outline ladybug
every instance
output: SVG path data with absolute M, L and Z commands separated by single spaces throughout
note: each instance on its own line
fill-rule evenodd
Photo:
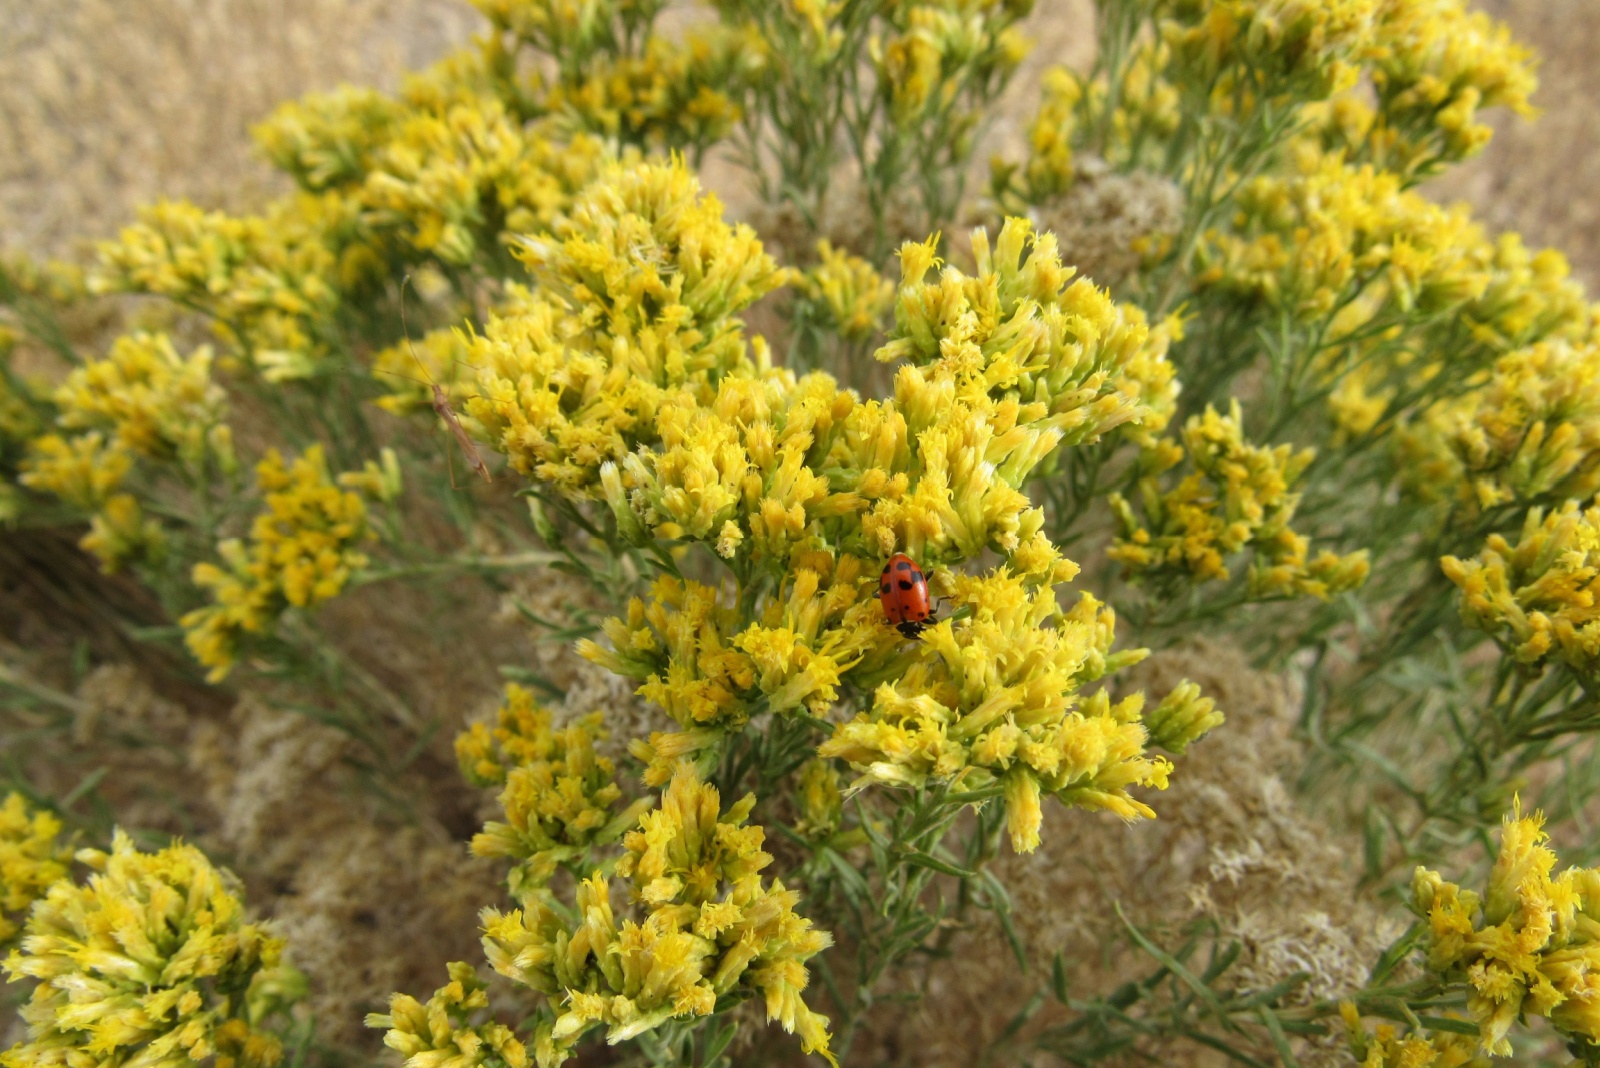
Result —
M 881 575 L 879 595 L 886 618 L 908 639 L 916 639 L 922 630 L 928 626 L 932 615 L 928 586 L 921 568 L 907 554 L 897 553 L 885 565 Z

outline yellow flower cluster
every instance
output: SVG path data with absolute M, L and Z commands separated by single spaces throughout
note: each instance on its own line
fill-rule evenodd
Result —
M 270 380 L 307 377 L 334 341 L 324 335 L 337 317 L 339 264 L 326 236 L 340 222 L 351 223 L 351 213 L 331 197 L 308 194 L 276 203 L 264 215 L 237 217 L 203 210 L 186 202 L 160 202 L 141 211 L 139 223 L 124 229 L 117 240 L 102 245 L 90 282 L 93 292 L 128 292 L 158 295 L 209 316 L 220 338 L 239 349 Z
M 1312 460 L 1312 450 L 1251 445 L 1244 437 L 1237 400 L 1226 417 L 1211 409 L 1190 419 L 1183 431 L 1184 447 L 1166 440 L 1146 453 L 1140 486 L 1143 523 L 1120 493 L 1109 498 L 1121 531 L 1107 555 L 1123 564 L 1129 575 L 1154 578 L 1185 577 L 1198 583 L 1229 578 L 1228 557 L 1250 548 L 1254 555 L 1248 579 L 1249 594 L 1257 599 L 1308 595 L 1325 599 L 1363 584 L 1369 569 L 1365 550 L 1342 556 L 1326 551 L 1308 560 L 1309 541 L 1290 526 L 1300 499 L 1292 489 Z M 1160 490 L 1160 476 L 1181 462 L 1186 452 L 1193 469 L 1168 491 Z
M 856 680 L 889 671 L 897 661 L 898 634 L 885 625 L 875 594 L 876 579 L 859 557 L 814 551 L 802 555 L 791 576 L 751 622 L 733 608 L 720 605 L 712 587 L 664 576 L 656 582 L 649 607 L 635 598 L 627 620 L 608 620 L 604 628 L 612 648 L 585 640 L 579 652 L 622 675 L 644 680 L 638 694 L 660 706 L 686 730 L 680 733 L 653 733 L 647 742 L 635 740 L 629 748 L 648 765 L 644 780 L 652 786 L 664 783 L 679 759 L 715 747 L 727 731 L 740 729 L 759 711 L 786 713 L 804 707 L 813 715 L 822 715 L 837 700 L 846 671 Z
M 897 295 L 895 325 L 877 357 L 880 361 L 907 360 L 913 365 L 896 376 L 896 400 L 913 434 L 949 421 L 945 405 L 957 409 L 966 404 L 995 405 L 997 439 L 1032 438 L 1025 447 L 998 461 L 1013 486 L 1058 446 L 1090 443 L 1125 423 L 1156 431 L 1169 419 L 1177 391 L 1166 355 L 1170 327 L 1153 330 L 1137 306 L 1122 304 L 1062 264 L 1054 234 L 1035 234 L 1025 219 L 1007 218 L 992 249 L 983 229 L 973 233 L 974 276 L 940 264 L 931 241 L 901 249 L 902 281 Z
M 49 433 L 32 439 L 20 479 L 23 485 L 54 494 L 80 510 L 92 513 L 90 533 L 80 542 L 110 573 L 135 560 L 158 561 L 165 551 L 166 538 L 160 522 L 147 516 L 135 495 L 118 491 L 138 460 L 177 465 L 185 481 L 195 484 L 218 474 L 231 478 L 237 470 L 230 429 L 225 420 L 227 397 L 211 377 L 211 351 L 201 347 L 186 359 L 177 353 L 167 335 L 139 332 L 118 339 L 104 358 L 90 360 L 72 372 L 54 392 L 58 428 L 71 434 Z
M 1223 722 L 1225 717 L 1216 707 L 1213 699 L 1202 696 L 1199 686 L 1187 680 L 1183 681 L 1165 697 L 1156 708 L 1146 715 L 1145 722 L 1151 742 L 1175 754 L 1182 755 L 1189 745 Z
M 59 820 L 47 811 L 31 809 L 22 795 L 12 792 L 0 806 L 0 947 L 7 947 L 20 928 L 19 924 L 34 901 L 43 896 L 51 885 L 67 876 L 72 851 L 57 840 L 62 828 Z
M 1091 80 L 1066 67 L 1054 67 L 1045 73 L 1040 89 L 1040 106 L 1030 126 L 1028 158 L 1022 169 L 1024 199 L 1030 204 L 1043 205 L 1069 189 L 1078 179 L 1076 144 L 1083 137 L 1104 131 L 1105 141 L 1093 145 L 1114 166 L 1138 165 L 1145 150 L 1156 151 L 1176 132 L 1181 118 L 1178 91 L 1164 75 L 1172 54 L 1171 46 L 1157 38 L 1136 41 L 1122 67 L 1114 94 L 1104 73 Z
M 68 430 L 101 430 L 116 447 L 157 462 L 178 462 L 191 472 L 201 472 L 209 455 L 225 473 L 235 468 L 231 434 L 224 420 L 228 411 L 226 393 L 211 379 L 211 351 L 204 346 L 181 358 L 166 335 L 138 332 L 118 339 L 104 359 L 91 360 L 72 372 L 54 394 L 59 411 L 58 426 Z
M 1159 32 L 1172 51 L 1171 78 L 1197 92 L 1222 99 L 1237 96 L 1249 104 L 1272 98 L 1316 99 L 1353 84 L 1372 44 L 1382 0 L 1159 0 Z
M 387 1014 L 371 1013 L 364 1019 L 368 1027 L 385 1029 L 385 1045 L 405 1056 L 405 1068 L 528 1068 L 531 1062 L 526 1048 L 508 1026 L 494 1022 L 473 1023 L 473 1019 L 488 1008 L 487 988 L 471 964 L 454 961 L 447 966 L 450 982 L 435 991 L 425 1004 L 406 994 L 393 994 Z
M 799 789 L 800 817 L 794 825 L 795 832 L 814 841 L 827 842 L 840 825 L 843 817 L 843 795 L 841 778 L 832 761 L 819 758 L 808 761 L 801 769 L 799 775 Z
M 946 619 L 922 634 L 926 651 L 897 678 L 877 686 L 870 709 L 841 724 L 819 748 L 819 756 L 845 759 L 861 773 L 856 788 L 873 782 L 919 788 L 933 781 L 951 782 L 963 791 L 1003 785 L 1011 844 L 1020 853 L 1038 847 L 1042 821 L 1041 796 L 1054 795 L 1064 804 L 1111 811 L 1125 819 L 1152 818 L 1155 812 L 1127 792 L 1132 785 L 1164 789 L 1172 766 L 1165 759 L 1145 755 L 1146 728 L 1139 719 L 1144 697 L 1138 693 L 1113 705 L 1104 689 L 1085 699 L 1078 692 L 1083 686 L 1144 657 L 1144 649 L 1113 654 L 1114 614 L 1086 593 L 1071 612 L 1061 613 L 1052 583 L 1027 583 L 1002 568 L 984 577 L 956 576 L 949 600 L 972 615 L 959 626 Z
M 483 42 L 408 80 L 397 99 L 350 88 L 285 105 L 255 132 L 268 157 L 299 180 L 306 191 L 274 203 L 259 215 L 234 217 L 181 203 L 162 203 L 144 211 L 140 222 L 103 247 L 91 282 L 96 291 L 154 293 L 211 316 L 219 335 L 270 381 L 301 379 L 320 373 L 329 358 L 345 354 L 345 340 L 334 327 L 344 302 L 368 298 L 405 265 L 433 260 L 453 268 L 504 257 L 503 234 L 547 227 L 610 152 L 599 139 L 581 134 L 567 136 L 553 120 L 528 121 L 526 116 L 541 109 L 527 101 L 516 79 L 498 68 L 510 59 Z
M 482 336 L 473 339 L 467 362 L 480 368 L 480 392 L 466 407 L 517 470 L 580 497 L 598 495 L 600 467 L 657 440 L 657 412 L 671 400 L 693 405 L 709 400 L 719 379 L 737 369 L 752 369 L 737 312 L 782 283 L 786 274 L 765 254 L 749 227 L 729 227 L 715 198 L 701 195 L 698 182 L 682 161 L 612 166 L 577 198 L 553 233 L 520 240 L 513 251 L 533 269 L 539 295 L 509 315 L 492 317 Z
M 29 1037 L 0 1056 L 5 1068 L 60 1066 L 107 1068 L 131 1064 L 176 1068 L 216 1057 L 219 1068 L 272 1068 L 283 1059 L 279 1040 L 259 1025 L 297 996 L 304 980 L 280 962 L 284 944 L 259 925 L 246 922 L 233 876 L 214 867 L 195 847 L 177 844 L 152 854 L 140 853 L 127 835 L 118 830 L 109 853 L 84 849 L 77 858 L 95 871 L 83 887 L 65 879 L 55 882 L 29 914 L 21 947 L 2 965 L 12 980 L 31 979 L 38 982 L 22 1011 Z
M 27 443 L 39 434 L 46 420 L 46 394 L 32 386 L 11 368 L 11 356 L 18 339 L 15 332 L 0 323 L 0 526 L 9 525 L 19 517 L 24 503 L 15 483 L 19 466 L 25 455 Z
M 36 299 L 58 309 L 70 307 L 83 299 L 87 291 L 86 278 L 83 269 L 71 261 L 53 259 L 40 261 L 18 251 L 10 250 L 0 256 L 0 286 L 19 296 Z
M 485 98 L 452 104 L 440 112 L 419 110 L 395 124 L 394 139 L 375 154 L 373 168 L 355 199 L 364 209 L 364 218 L 400 238 L 417 251 L 457 266 L 500 253 L 499 234 L 525 232 L 548 224 L 575 187 L 580 186 L 605 153 L 601 143 L 583 136 L 560 146 L 536 126 L 525 128 L 497 98 Z
M 1494 247 L 1464 207 L 1444 208 L 1403 187 L 1400 177 L 1367 164 L 1355 165 L 1302 144 L 1286 172 L 1257 177 L 1240 192 L 1231 230 L 1211 230 L 1198 251 L 1197 287 L 1217 287 L 1285 311 L 1302 320 L 1319 321 L 1349 307 L 1356 296 L 1367 291 L 1376 295 L 1353 310 L 1363 317 L 1353 321 L 1349 311 L 1338 323 L 1343 334 L 1382 315 L 1437 314 L 1485 295 Z
M 581 77 L 552 87 L 547 104 L 552 112 L 576 127 L 639 146 L 701 151 L 725 137 L 744 114 L 736 99 L 764 67 L 766 44 L 759 35 L 733 27 L 715 25 L 687 32 L 681 42 L 650 36 L 642 55 L 598 58 L 586 66 Z
M 1509 1055 L 1512 1051 L 1507 1035 L 1512 1025 L 1525 1015 L 1546 1015 L 1562 1034 L 1590 1046 L 1600 1042 L 1600 869 L 1570 869 L 1555 877 L 1556 854 L 1544 845 L 1543 814 L 1523 818 L 1518 810 L 1504 821 L 1499 854 L 1482 897 L 1419 866 L 1412 884 L 1413 905 L 1427 922 L 1427 967 L 1445 983 L 1466 989 L 1468 1011 L 1479 1028 L 1481 1050 L 1490 1055 Z
M 748 358 L 736 312 L 773 283 L 775 272 L 752 236 L 728 229 L 679 165 L 646 164 L 613 172 L 581 196 L 561 231 L 522 243 L 545 287 L 537 304 L 491 324 L 470 361 L 484 368 L 483 396 L 468 407 L 522 470 L 569 493 L 603 497 L 623 538 L 638 544 L 699 541 L 729 565 L 743 595 L 667 574 L 605 629 L 609 647 L 584 641 L 583 654 L 643 684 L 640 691 L 685 729 L 634 743 L 651 785 L 664 784 L 679 759 L 713 751 L 759 712 L 824 714 L 850 688 L 863 693 L 894 677 L 837 753 L 895 783 L 969 777 L 1016 782 L 1016 842 L 1037 843 L 1039 787 L 1067 801 L 1147 814 L 1124 788 L 1164 782 L 1166 762 L 1144 757 L 1138 702 L 1072 713 L 1079 685 L 1104 671 L 1111 616 L 1087 599 L 1075 615 L 1059 621 L 1052 588 L 1076 573 L 1042 533 L 1044 515 L 1019 489 L 1059 445 L 1091 442 L 1117 427 L 1160 428 L 1175 392 L 1163 332 L 1062 266 L 1052 237 L 1009 219 L 993 249 L 981 230 L 973 238 L 975 274 L 939 267 L 931 242 L 904 247 L 895 325 L 878 358 L 903 359 L 892 400 L 863 402 L 820 373 L 799 378 Z M 933 582 L 971 613 L 910 650 L 886 621 L 875 589 L 881 561 L 899 549 L 931 568 L 997 551 L 1007 566 L 982 581 L 933 570 Z M 944 740 L 942 720 L 961 721 L 981 705 L 983 737 Z M 931 760 L 897 750 L 889 736 L 910 730 L 941 751 Z M 987 682 L 1013 696 L 985 701 Z M 897 755 L 872 757 L 874 736 Z M 907 729 L 900 721 L 914 713 L 927 721 Z M 679 263 L 667 286 L 660 265 Z
M 822 324 L 847 340 L 861 340 L 875 336 L 881 332 L 894 301 L 894 286 L 874 269 L 870 263 L 841 249 L 836 249 L 825 239 L 817 245 L 819 262 L 800 277 L 799 287 L 804 296 L 822 313 L 819 317 Z
M 1412 177 L 1423 177 L 1442 166 L 1474 155 L 1491 139 L 1492 129 L 1480 121 L 1480 110 L 1503 106 L 1525 117 L 1534 113 L 1528 101 L 1537 84 L 1533 52 L 1512 39 L 1508 28 L 1481 11 L 1471 11 L 1462 0 L 1395 0 L 1385 5 L 1378 29 L 1380 47 L 1369 73 L 1379 101 L 1367 138 L 1376 161 L 1387 168 Z
M 711 1015 L 721 998 L 754 995 L 764 999 L 767 1019 L 800 1036 L 803 1050 L 829 1057 L 827 1019 L 806 1006 L 802 994 L 809 980 L 805 962 L 831 944 L 831 937 L 794 911 L 800 895 L 760 876 L 773 858 L 762 850 L 763 829 L 745 825 L 756 799 L 750 794 L 724 812 L 717 789 L 703 783 L 688 763 L 676 770 L 658 808 L 644 814 L 626 838 L 616 874 L 630 882 L 630 898 L 645 914 L 641 921 L 615 919 L 609 882 L 599 873 L 579 884 L 573 920 L 536 900 L 526 912 L 485 910 L 483 944 L 494 970 L 549 997 L 556 1014 L 539 1022 L 532 1046 L 540 1068 L 562 1064 L 583 1034 L 602 1025 L 611 1044 L 634 1038 L 672 1019 Z
M 132 467 L 133 456 L 108 441 L 102 432 L 92 431 L 68 438 L 55 434 L 48 434 L 29 442 L 29 454 L 21 465 L 20 483 L 30 488 L 55 495 L 81 511 L 92 512 L 100 509 L 120 486 Z
M 1461 313 L 1476 342 L 1497 355 L 1550 338 L 1579 342 L 1594 336 L 1594 314 L 1583 285 L 1571 277 L 1570 263 L 1560 251 L 1546 248 L 1535 252 L 1528 250 L 1519 234 L 1508 231 L 1495 240 L 1492 254 L 1483 256 L 1488 266 L 1489 281 L 1483 292 L 1464 307 Z
M 559 864 L 581 859 L 591 845 L 617 841 L 651 802 L 643 798 L 617 814 L 612 811 L 622 796 L 612 759 L 596 754 L 594 744 L 608 736 L 598 711 L 556 730 L 551 712 L 536 703 L 528 690 L 514 684 L 507 686 L 495 728 L 479 722 L 458 736 L 454 746 L 464 774 L 475 786 L 504 785 L 499 800 L 506 822 L 491 821 L 472 839 L 471 850 L 476 856 L 512 858 L 516 863 L 510 878 L 512 894 L 520 900 L 547 883 Z
M 1450 499 L 1468 517 L 1508 506 L 1551 500 L 1584 500 L 1600 488 L 1600 342 L 1552 340 L 1510 353 L 1496 361 L 1483 387 L 1433 404 L 1401 429 L 1398 440 L 1402 475 L 1409 490 L 1423 499 Z
M 548 55 L 562 57 L 572 55 L 586 57 L 597 51 L 617 49 L 619 39 L 641 35 L 664 4 L 659 0 L 472 0 L 474 6 L 486 17 L 497 32 L 513 36 L 517 42 L 534 47 Z
M 1402 1038 L 1393 1024 L 1380 1024 L 1374 1033 L 1368 1033 L 1362 1025 L 1357 1005 L 1345 1000 L 1339 1007 L 1356 1061 L 1365 1068 L 1487 1068 L 1490 1060 L 1480 1055 L 1471 1037 L 1447 1031 L 1429 1032 L 1413 1031 Z
M 227 568 L 208 563 L 196 564 L 193 577 L 195 584 L 211 591 L 212 604 L 186 614 L 182 619 L 188 646 L 200 663 L 210 668 L 209 679 L 220 682 L 235 665 L 244 636 L 265 633 L 287 607 L 309 608 L 338 595 L 352 574 L 368 562 L 356 546 L 368 536 L 366 503 L 356 493 L 340 489 L 330 477 L 320 446 L 313 446 L 287 467 L 277 450 L 271 450 L 257 466 L 258 489 L 264 498 L 264 509 L 253 520 L 248 547 L 236 538 L 223 541 L 217 548 Z
M 896 128 L 912 130 L 936 115 L 940 121 L 954 124 L 959 133 L 970 129 L 978 114 L 953 108 L 964 88 L 1002 82 L 1020 64 L 1030 48 L 1026 37 L 1013 24 L 1032 5 L 1011 0 L 981 0 L 957 3 L 897 3 L 888 8 L 893 30 L 873 42 L 872 50 L 881 92 L 887 97 L 888 115 Z
M 1448 555 L 1440 563 L 1446 575 L 1462 590 L 1462 616 L 1469 625 L 1489 633 L 1522 664 L 1540 666 L 1552 659 L 1565 663 L 1584 680 L 1600 679 L 1600 545 L 1600 504 L 1583 509 L 1577 501 L 1568 501 L 1548 516 L 1542 508 L 1529 509 L 1520 537 L 1514 544 L 1499 534 L 1491 534 L 1483 551 L 1467 561 Z

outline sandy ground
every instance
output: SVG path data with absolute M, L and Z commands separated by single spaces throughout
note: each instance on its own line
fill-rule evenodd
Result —
M 60 254 L 81 251 L 86 241 L 113 234 L 138 205 L 160 196 L 186 196 L 217 207 L 247 205 L 280 183 L 253 153 L 247 130 L 280 100 L 347 81 L 390 86 L 402 72 L 428 62 L 470 34 L 479 19 L 463 0 L 97 0 L 0 0 L 0 220 L 0 246 Z M 1505 20 L 1545 57 L 1538 103 L 1545 111 L 1537 123 L 1506 122 L 1487 153 L 1434 186 L 1438 196 L 1470 200 L 1494 226 L 1521 229 L 1532 244 L 1565 247 L 1586 282 L 1600 281 L 1600 220 L 1591 188 L 1600 169 L 1600 66 L 1592 61 L 1600 41 L 1600 0 L 1483 0 L 1483 7 Z M 1005 140 L 1028 115 L 1033 78 L 1049 62 L 1085 63 L 1093 47 L 1083 19 L 1090 0 L 1043 0 L 1031 20 L 1036 49 L 992 135 Z

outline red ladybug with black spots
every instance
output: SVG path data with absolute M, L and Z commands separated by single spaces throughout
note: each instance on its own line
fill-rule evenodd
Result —
M 919 565 L 906 554 L 896 553 L 886 564 L 881 574 L 879 596 L 887 620 L 909 639 L 916 639 L 924 628 L 930 625 L 932 610 L 926 579 Z

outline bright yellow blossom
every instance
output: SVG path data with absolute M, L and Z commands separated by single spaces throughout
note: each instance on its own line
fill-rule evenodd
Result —
M 590 845 L 617 841 L 651 802 L 643 798 L 620 812 L 612 812 L 622 796 L 612 759 L 596 754 L 594 744 L 608 735 L 598 710 L 556 730 L 551 713 L 535 702 L 529 690 L 508 684 L 495 728 L 477 722 L 455 739 L 456 754 L 467 779 L 477 785 L 503 784 L 499 800 L 506 821 L 489 821 L 470 843 L 474 855 L 510 857 L 518 862 L 510 878 L 512 893 L 519 899 L 548 882 L 557 864 L 582 858 Z
M 1076 142 L 1081 138 L 1105 129 L 1107 142 L 1093 146 L 1110 163 L 1119 166 L 1139 163 L 1142 152 L 1154 151 L 1173 136 L 1180 121 L 1179 93 L 1165 75 L 1172 54 L 1171 45 L 1154 38 L 1135 42 L 1121 70 L 1121 81 L 1113 95 L 1104 74 L 1091 81 L 1067 67 L 1050 68 L 1042 79 L 1039 108 L 1029 127 L 1029 154 L 1021 171 L 1023 196 L 1029 204 L 1044 207 L 1078 182 L 1080 171 Z
M 1462 591 L 1461 612 L 1466 623 L 1490 634 L 1524 665 L 1539 666 L 1553 659 L 1565 663 L 1583 679 L 1600 680 L 1600 504 L 1585 509 L 1573 500 L 1547 515 L 1543 508 L 1529 509 L 1520 538 L 1514 543 L 1499 534 L 1490 535 L 1480 555 L 1466 560 L 1447 555 L 1441 562 L 1444 572 Z
M 126 451 L 115 446 L 101 432 L 92 432 L 68 438 L 50 433 L 31 442 L 29 456 L 24 460 L 19 481 L 29 488 L 53 494 L 82 511 L 93 511 L 101 507 L 120 486 L 132 467 L 133 459 Z
M 1442 165 L 1475 155 L 1489 140 L 1493 131 L 1478 118 L 1481 110 L 1503 106 L 1525 117 L 1534 114 L 1528 100 L 1537 85 L 1532 51 L 1512 39 L 1509 28 L 1484 12 L 1472 10 L 1461 0 L 1392 0 L 1384 6 L 1377 31 L 1382 44 L 1370 73 L 1378 98 L 1376 123 L 1370 137 L 1380 151 L 1374 154 L 1386 166 L 1407 175 L 1425 176 Z
M 1399 444 L 1402 474 L 1408 489 L 1425 500 L 1451 500 L 1465 517 L 1477 515 L 1502 506 L 1554 499 L 1584 499 L 1600 488 L 1600 343 L 1552 340 L 1507 354 L 1495 362 L 1482 388 L 1435 402 L 1400 430 Z
M 119 493 L 110 497 L 90 519 L 90 530 L 79 542 L 80 547 L 97 558 L 105 572 L 113 573 L 132 563 L 143 562 L 158 564 L 165 558 L 168 543 L 166 533 L 159 521 L 145 513 L 137 498 L 129 493 Z
M 1354 83 L 1360 63 L 1373 47 L 1375 24 L 1382 5 L 1378 0 L 1161 0 L 1159 30 L 1172 51 L 1169 77 L 1189 91 L 1206 96 L 1249 90 L 1257 100 L 1284 97 L 1313 100 Z
M 104 359 L 91 360 L 72 372 L 54 394 L 60 413 L 57 425 L 68 430 L 103 430 L 118 447 L 150 460 L 178 462 L 198 473 L 208 454 L 216 454 L 219 469 L 231 472 L 235 466 L 229 435 L 216 433 L 227 413 L 226 394 L 211 378 L 211 352 L 203 346 L 184 358 L 179 355 L 166 335 L 138 332 L 118 339 Z
M 38 982 L 22 1012 L 29 1038 L 0 1056 L 5 1068 L 34 1068 L 40 1064 L 81 1065 L 104 1068 L 134 1063 L 175 1068 L 213 1058 L 241 1068 L 275 1068 L 283 1055 L 278 1039 L 259 1025 L 301 993 L 304 980 L 280 962 L 284 944 L 261 925 L 246 922 L 234 877 L 215 867 L 195 847 L 177 844 L 154 853 L 141 853 L 119 829 L 109 853 L 84 849 L 77 858 L 95 871 L 83 886 L 60 878 L 30 912 L 22 945 L 3 965 L 12 980 L 31 979 Z
M 821 322 L 847 340 L 858 340 L 873 337 L 882 330 L 894 300 L 894 285 L 877 272 L 870 263 L 841 249 L 836 249 L 824 239 L 817 244 L 818 264 L 805 272 L 800 281 L 802 292 L 821 312 Z
M 246 635 L 264 633 L 288 607 L 310 608 L 337 595 L 353 573 L 366 565 L 366 557 L 355 548 L 368 535 L 366 506 L 356 493 L 340 490 L 328 473 L 320 446 L 313 446 L 286 468 L 279 452 L 272 449 L 257 467 L 258 487 L 264 498 L 264 510 L 253 519 L 249 545 L 230 538 L 217 546 L 227 569 L 207 562 L 195 566 L 194 583 L 211 591 L 213 604 L 190 612 L 181 619 L 189 649 L 217 681 L 226 676 L 238 657 L 240 644 Z
M 833 736 L 819 747 L 819 756 L 844 758 L 861 773 L 855 787 L 874 782 L 918 788 L 935 781 L 956 783 L 964 791 L 1002 783 L 1006 788 L 1007 822 L 1014 850 L 1031 852 L 1039 843 L 1041 794 L 1054 795 L 1066 805 L 1108 810 L 1128 820 L 1153 817 L 1153 810 L 1128 792 L 1134 786 L 1165 788 L 1171 764 L 1145 754 L 1147 731 L 1140 719 L 1143 696 L 1137 694 L 1113 705 L 1103 690 L 1084 698 L 1081 687 L 1144 657 L 1145 650 L 1111 653 L 1115 616 L 1086 593 L 1070 613 L 1059 612 L 1052 583 L 1029 584 L 1001 569 L 985 577 L 957 577 L 950 600 L 970 618 L 942 622 L 923 633 L 921 643 L 930 653 L 909 665 L 900 677 L 878 685 L 869 710 L 836 727 Z
M 1129 575 L 1161 578 L 1182 576 L 1199 583 L 1229 578 L 1229 558 L 1249 548 L 1255 553 L 1248 579 L 1251 596 L 1264 598 L 1310 595 L 1324 600 L 1364 583 L 1368 569 L 1365 551 L 1339 556 L 1327 552 L 1308 560 L 1308 540 L 1290 526 L 1300 499 L 1293 488 L 1312 459 L 1312 451 L 1251 445 L 1244 439 L 1239 404 L 1235 401 L 1226 417 L 1211 409 L 1190 419 L 1184 430 L 1184 448 L 1160 447 L 1146 450 L 1145 473 L 1140 483 L 1143 523 L 1127 500 L 1115 492 L 1109 499 L 1122 528 L 1108 555 L 1123 564 Z M 1161 491 L 1158 477 L 1187 454 L 1194 469 L 1170 490 Z
M 576 494 L 594 495 L 602 463 L 621 461 L 637 443 L 653 443 L 656 411 L 677 392 L 705 398 L 720 376 L 751 366 L 737 313 L 785 279 L 748 228 L 727 226 L 716 198 L 701 194 L 698 182 L 682 162 L 614 166 L 584 192 L 554 232 L 522 239 L 514 249 L 540 284 L 540 299 L 509 318 L 492 318 L 483 337 L 475 339 L 468 362 L 481 368 L 479 394 L 466 407 L 518 470 Z
M 1215 700 L 1202 696 L 1199 686 L 1185 679 L 1145 716 L 1145 723 L 1152 743 L 1181 756 L 1190 744 L 1224 722 L 1224 714 L 1215 707 Z
M 20 793 L 12 792 L 0 806 L 0 947 L 9 947 L 32 903 L 44 895 L 50 886 L 67 877 L 72 852 L 59 838 L 62 828 L 60 821 L 47 811 L 30 807 Z
M 1368 319 L 1405 314 L 1415 309 L 1435 314 L 1483 297 L 1489 285 L 1494 247 L 1464 207 L 1442 208 L 1409 189 L 1394 174 L 1300 146 L 1285 172 L 1257 178 L 1241 189 L 1231 230 L 1214 229 L 1200 247 L 1198 286 L 1216 286 L 1261 300 L 1308 322 L 1323 319 L 1364 291 L 1376 291 L 1383 299 L 1364 309 Z M 1344 322 L 1345 331 L 1361 324 Z
M 1393 1024 L 1380 1024 L 1372 1035 L 1362 1025 L 1357 1005 L 1345 1000 L 1339 1007 L 1356 1061 L 1365 1068 L 1487 1068 L 1491 1061 L 1479 1054 L 1472 1038 L 1447 1031 L 1424 1032 L 1416 1031 L 1401 1037 Z
M 1427 922 L 1427 967 L 1445 983 L 1467 989 L 1467 1009 L 1478 1026 L 1483 1053 L 1508 1056 L 1512 1051 L 1507 1035 L 1513 1023 L 1525 1015 L 1545 1015 L 1563 1035 L 1593 1046 L 1600 1036 L 1600 869 L 1570 869 L 1555 876 L 1556 854 L 1546 847 L 1542 813 L 1523 818 L 1519 809 L 1505 818 L 1499 853 L 1483 896 L 1443 880 L 1437 873 L 1418 867 L 1412 884 L 1412 904 Z
M 422 1068 L 447 1064 L 455 1068 L 526 1068 L 531 1064 L 527 1049 L 510 1028 L 493 1021 L 473 1024 L 474 1016 L 488 1008 L 487 988 L 471 964 L 454 961 L 447 966 L 451 982 L 435 991 L 425 1004 L 406 994 L 393 994 L 387 1014 L 371 1013 L 365 1018 L 366 1026 L 385 1029 L 384 1044 L 404 1056 L 406 1068 Z
M 800 1036 L 803 1050 L 829 1058 L 827 1019 L 813 1011 L 801 997 L 809 978 L 804 962 L 831 944 L 831 937 L 794 911 L 800 895 L 759 874 L 773 859 L 761 849 L 764 831 L 746 822 L 756 800 L 751 794 L 723 812 L 719 795 L 686 764 L 678 767 L 657 809 L 644 814 L 628 837 L 616 873 L 630 883 L 630 898 L 642 918 L 618 921 L 613 912 L 611 887 L 600 873 L 579 884 L 572 921 L 535 899 L 525 912 L 484 910 L 484 946 L 490 964 L 502 975 L 547 996 L 554 1014 L 538 1023 L 532 1045 L 539 1068 L 561 1065 L 583 1033 L 604 1026 L 608 1042 L 626 1041 L 673 1019 L 711 1015 L 719 998 L 744 990 L 765 1000 L 767 1019 Z
M 333 342 L 324 333 L 336 318 L 338 263 L 330 238 L 335 219 L 348 216 L 348 209 L 328 195 L 306 195 L 276 204 L 263 216 L 232 217 L 181 202 L 160 202 L 141 211 L 139 223 L 124 229 L 116 241 L 102 244 L 90 284 L 94 292 L 136 292 L 162 296 L 209 314 L 220 337 L 238 348 L 268 379 L 308 378 Z

